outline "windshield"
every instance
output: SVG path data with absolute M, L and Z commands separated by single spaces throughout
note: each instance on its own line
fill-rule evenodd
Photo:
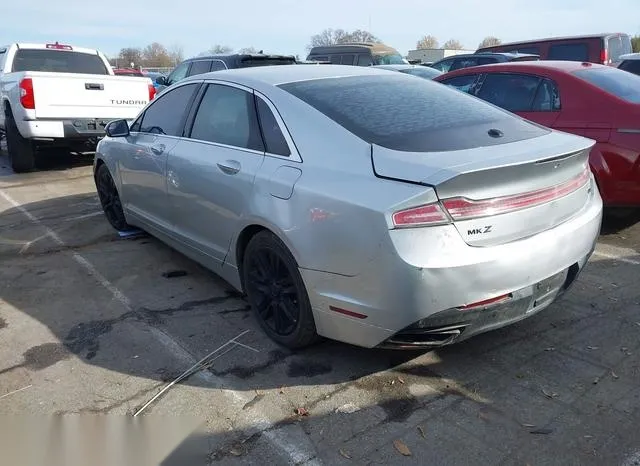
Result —
M 373 75 L 315 79 L 278 85 L 319 111 L 365 141 L 394 150 L 416 152 L 461 150 L 491 144 L 501 144 L 547 134 L 547 130 L 471 96 L 430 80 L 413 78 L 399 73 Z M 497 139 L 488 138 L 486 132 L 492 128 L 500 128 L 505 137 Z
M 240 67 L 255 67 L 259 66 L 282 65 L 287 65 L 296 64 L 296 61 L 294 57 L 245 57 L 240 60 Z
M 640 76 L 612 67 L 603 67 L 601 68 L 594 68 L 581 70 L 574 72 L 576 76 L 584 80 L 610 94 L 632 103 L 640 103 Z
M 20 49 L 16 52 L 13 64 L 12 72 L 35 71 L 66 73 L 73 73 L 103 75 L 109 74 L 105 65 L 101 58 L 96 54 L 92 54 L 63 50 L 31 49 Z
M 388 54 L 374 54 L 373 58 L 376 65 L 402 64 L 406 64 L 401 55 L 396 53 L 392 53 Z
M 429 67 L 420 66 L 418 67 L 403 69 L 399 70 L 400 72 L 416 76 L 427 79 L 431 79 L 442 74 L 440 71 Z

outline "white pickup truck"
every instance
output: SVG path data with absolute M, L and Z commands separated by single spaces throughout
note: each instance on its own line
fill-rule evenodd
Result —
M 15 172 L 31 171 L 36 166 L 41 153 L 38 149 L 50 146 L 63 147 L 75 152 L 94 151 L 99 139 L 104 138 L 104 127 L 110 120 L 119 119 L 133 120 L 139 112 L 155 95 L 155 90 L 150 78 L 119 76 L 115 75 L 105 56 L 96 50 L 74 47 L 57 43 L 51 44 L 13 44 L 0 47 L 0 132 L 5 136 L 12 167 Z

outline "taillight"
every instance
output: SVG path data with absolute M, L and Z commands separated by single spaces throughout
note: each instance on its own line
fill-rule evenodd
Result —
M 505 302 L 511 298 L 511 294 L 505 294 L 496 297 L 484 300 L 469 304 L 465 306 L 458 307 L 458 309 L 463 310 L 469 310 L 486 307 L 494 305 Z
M 606 49 L 601 49 L 600 56 L 600 60 L 602 64 L 607 64 L 608 58 L 608 54 Z
M 25 78 L 20 81 L 19 85 L 20 91 L 20 102 L 22 106 L 26 109 L 35 109 L 35 99 L 33 87 L 33 83 L 31 78 Z
M 403 210 L 393 213 L 393 223 L 395 227 L 412 227 L 438 224 L 449 223 L 449 219 L 441 207 L 438 203 L 431 204 Z
M 588 168 L 572 179 L 558 185 L 526 193 L 481 200 L 474 200 L 461 197 L 445 199 L 439 203 L 434 203 L 395 212 L 392 216 L 394 227 L 414 227 L 449 223 L 451 220 L 458 221 L 509 213 L 515 211 L 534 207 L 568 195 L 585 185 L 590 179 L 590 172 Z
M 149 100 L 149 101 L 153 100 L 156 94 L 156 90 L 153 84 L 148 84 Z

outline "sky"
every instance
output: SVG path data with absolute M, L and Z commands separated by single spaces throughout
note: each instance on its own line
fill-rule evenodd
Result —
M 486 35 L 495 35 L 505 42 L 555 36 L 610 32 L 625 32 L 633 35 L 640 34 L 640 0 L 491 0 L 487 1 L 459 0 L 455 1 L 397 0 L 392 1 L 372 0 L 349 3 L 343 0 L 247 0 L 233 1 L 191 0 L 134 0 L 110 2 L 87 2 L 83 0 L 25 0 L 21 2 L 8 0 L 2 8 L 0 26 L 0 45 L 16 42 L 58 42 L 98 49 L 108 56 L 115 56 L 122 47 L 143 47 L 156 40 L 167 47 L 182 46 L 186 57 L 194 56 L 216 44 L 227 45 L 236 49 L 251 46 L 269 53 L 299 54 L 304 59 L 310 37 L 326 28 L 351 30 L 362 29 L 369 30 L 387 44 L 406 54 L 422 36 L 429 34 L 437 37 L 442 43 L 451 38 L 459 40 L 467 49 L 474 50 Z

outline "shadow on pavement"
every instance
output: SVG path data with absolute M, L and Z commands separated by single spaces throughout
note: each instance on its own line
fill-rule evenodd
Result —
M 44 172 L 65 170 L 92 165 L 93 161 L 93 153 L 72 153 L 66 150 L 53 148 L 49 149 L 40 149 L 38 152 L 39 159 L 36 171 Z M 3 144 L 0 148 L 0 177 L 14 175 L 11 169 L 11 164 L 6 151 L 6 147 Z
M 62 344 L 28 350 L 22 365 L 38 371 L 74 354 L 86 363 L 130 376 L 168 382 L 187 367 L 168 367 L 161 353 L 142 364 L 133 362 L 130 355 L 150 350 L 145 341 L 132 341 L 133 330 L 148 325 L 187 343 L 190 351 L 199 358 L 245 329 L 253 330 L 246 343 L 259 351 L 221 359 L 208 372 L 222 380 L 226 388 L 256 394 L 242 409 L 249 411 L 270 399 L 287 395 L 291 415 L 267 430 L 250 433 L 238 431 L 193 437 L 165 464 L 212 464 L 283 463 L 269 448 L 268 432 L 298 424 L 327 464 L 376 462 L 390 464 L 401 460 L 415 464 L 501 464 L 539 464 L 542 457 L 545 464 L 612 464 L 619 461 L 637 438 L 635 423 L 640 416 L 638 359 L 626 357 L 639 351 L 637 266 L 605 260 L 591 262 L 570 293 L 549 309 L 526 320 L 457 345 L 425 353 L 369 350 L 329 341 L 295 353 L 277 346 L 263 336 L 244 300 L 217 277 L 153 239 L 120 240 L 101 217 L 94 193 L 45 200 L 23 206 L 63 239 L 65 246 L 37 239 L 43 234 L 15 208 L 0 213 L 0 257 L 4 265 L 0 272 L 0 298 L 48 327 Z M 88 276 L 72 259 L 75 252 L 84 255 L 96 269 L 132 299 L 132 310 L 123 309 L 106 290 L 96 290 L 94 277 Z M 183 269 L 189 274 L 173 281 L 161 278 L 167 268 Z M 195 376 L 183 381 L 183 385 L 208 386 Z M 406 458 L 399 452 L 398 439 L 414 453 Z M 193 458 L 202 454 L 203 463 L 185 462 L 185 454 Z M 210 294 L 191 297 L 201 289 Z

